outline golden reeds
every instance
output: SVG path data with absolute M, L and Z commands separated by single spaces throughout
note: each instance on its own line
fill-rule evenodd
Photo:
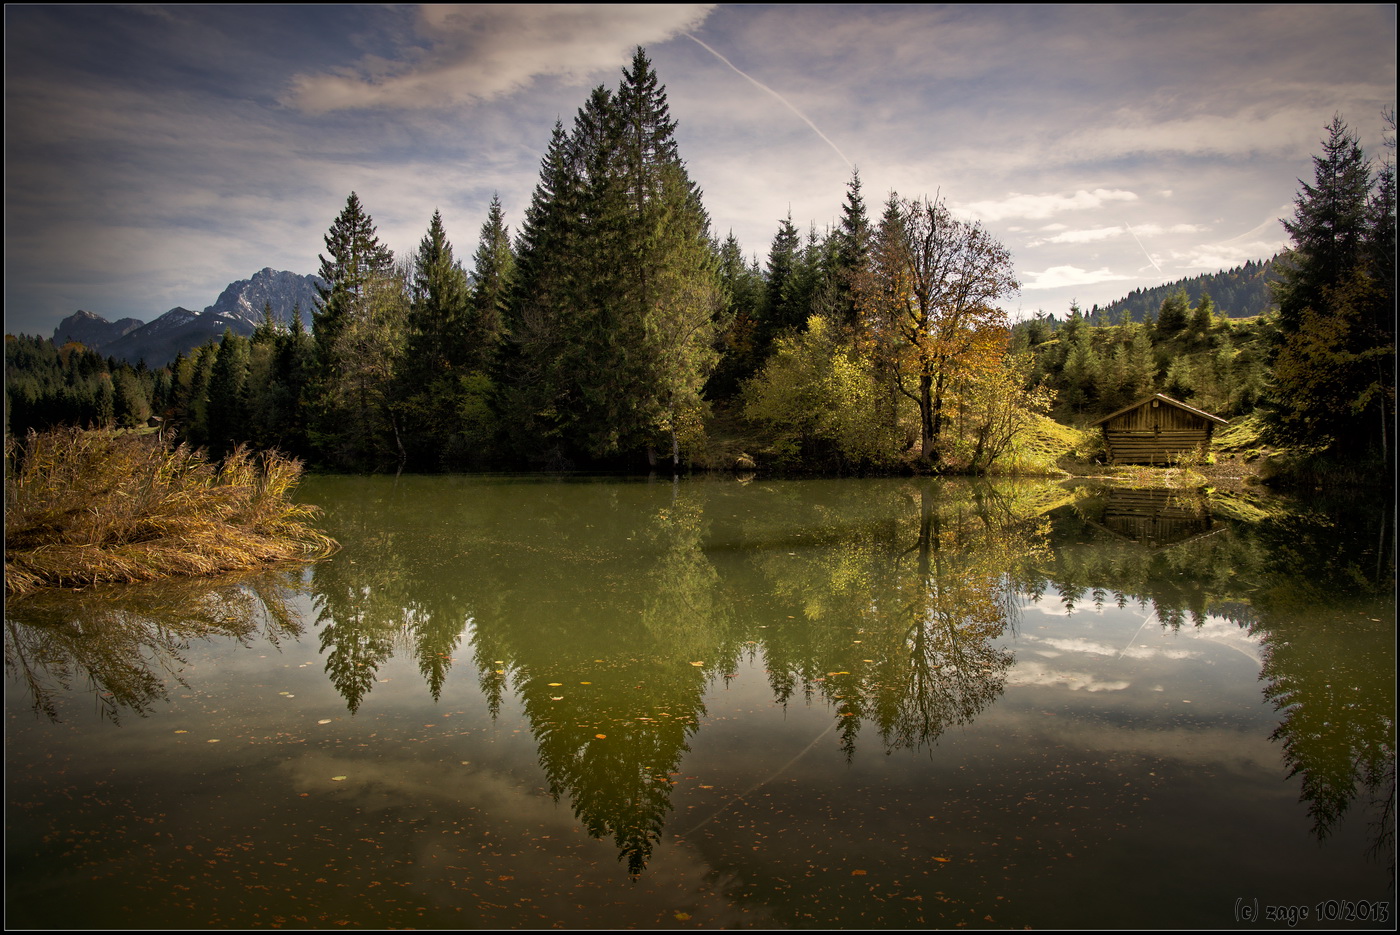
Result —
M 210 575 L 275 561 L 315 559 L 333 552 L 338 545 L 307 522 L 320 514 L 317 507 L 292 502 L 290 496 L 303 470 L 300 462 L 277 453 L 256 454 L 240 447 L 217 465 L 184 445 L 168 450 L 151 437 L 61 428 L 28 435 L 22 443 L 7 441 L 5 492 L 5 578 L 7 595 L 18 595 L 46 587 L 79 587 L 108 582 L 132 582 L 177 575 Z

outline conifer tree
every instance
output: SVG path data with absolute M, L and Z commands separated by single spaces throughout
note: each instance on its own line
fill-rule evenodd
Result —
M 518 454 L 549 451 L 555 464 L 569 458 L 564 449 L 563 427 L 571 407 L 565 369 L 560 363 L 568 344 L 568 322 L 579 248 L 577 212 L 579 180 L 570 151 L 570 139 L 561 122 L 557 122 L 541 165 L 540 176 L 515 241 L 516 273 L 511 290 L 505 351 L 509 385 L 504 402 L 506 423 L 519 427 L 515 436 L 530 448 Z
M 315 400 L 308 431 L 314 446 L 330 461 L 344 467 L 360 467 L 402 453 L 402 442 L 391 400 L 395 368 L 402 354 L 409 297 L 410 271 L 396 268 L 391 250 L 379 243 L 372 218 L 364 211 L 354 191 L 324 239 L 330 255 L 322 255 L 320 276 L 329 285 L 317 287 L 319 298 L 312 325 L 316 354 Z
M 762 278 L 751 265 L 746 264 L 736 237 L 731 231 L 719 248 L 717 270 L 722 291 L 724 307 L 716 319 L 718 363 L 706 390 L 708 398 L 728 400 L 737 393 L 741 381 L 750 378 L 761 364 L 756 355 L 756 332 L 763 291 Z
M 677 451 L 680 425 L 699 408 L 699 388 L 713 363 L 713 323 L 719 296 L 705 212 L 678 156 L 664 93 L 644 52 L 639 48 L 616 96 L 599 87 L 590 94 L 567 137 L 558 125 L 517 243 L 517 282 L 510 326 L 513 380 L 507 407 L 533 428 L 534 440 L 552 444 L 557 456 L 609 457 L 635 451 L 665 437 Z
M 218 346 L 209 377 L 206 427 L 209 451 L 219 458 L 245 439 L 246 385 L 248 358 L 247 340 L 226 329 Z
M 1171 338 L 1178 334 L 1187 326 L 1190 307 L 1189 298 L 1183 286 L 1163 301 L 1157 316 L 1156 333 L 1158 341 Z
M 1371 184 L 1369 168 L 1358 140 L 1338 115 L 1330 122 L 1322 156 L 1313 157 L 1315 176 L 1313 185 L 1301 181 L 1294 218 L 1282 222 L 1294 245 L 1276 264 L 1280 277 L 1275 288 L 1281 328 L 1286 335 L 1297 331 L 1306 307 L 1320 312 L 1326 305 L 1325 290 L 1337 288 L 1358 264 L 1366 236 Z
M 469 294 L 466 274 L 454 256 L 453 247 L 447 239 L 440 212 L 435 210 L 427 232 L 422 239 L 414 259 L 409 318 L 408 358 L 411 375 L 422 387 L 448 371 L 464 366 L 473 350 L 468 332 Z
M 358 307 L 374 279 L 388 276 L 393 266 L 393 253 L 379 242 L 372 218 L 364 211 L 356 193 L 352 191 L 347 199 L 346 206 L 336 218 L 324 239 L 328 255 L 320 255 L 320 278 L 328 284 L 316 286 L 319 297 L 312 324 L 321 366 L 331 372 L 339 362 L 335 359 L 333 348 L 349 320 L 362 311 Z
M 769 343 L 777 334 L 804 325 L 806 318 L 805 310 L 796 299 L 797 285 L 795 281 L 800 261 L 801 240 L 790 213 L 781 221 L 769 251 L 766 272 L 766 301 L 764 313 L 764 335 Z
M 839 228 L 835 234 L 837 271 L 836 279 L 838 302 L 843 319 L 842 324 L 849 328 L 854 328 L 858 318 L 855 294 L 855 283 L 868 261 L 872 232 L 861 191 L 859 172 L 853 169 Z
M 1295 244 L 1279 265 L 1281 278 L 1275 290 L 1278 303 L 1278 343 L 1268 410 L 1270 428 L 1279 442 L 1325 447 L 1352 467 L 1369 460 L 1386 466 L 1387 477 L 1394 464 L 1394 253 L 1384 257 L 1375 247 L 1393 239 L 1393 185 L 1384 166 L 1374 192 L 1369 168 L 1358 141 L 1339 117 L 1333 119 L 1320 157 L 1314 157 L 1315 182 L 1302 183 L 1293 220 L 1283 222 Z
M 488 371 L 493 367 L 499 346 L 503 338 L 515 263 L 503 210 L 498 194 L 493 196 L 486 221 L 482 226 L 478 246 L 473 258 L 468 334 L 473 351 L 465 361 L 467 367 Z

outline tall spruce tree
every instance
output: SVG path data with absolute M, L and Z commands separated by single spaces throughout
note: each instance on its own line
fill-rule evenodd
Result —
M 467 333 L 469 313 L 469 292 L 466 273 L 454 256 L 453 247 L 447 239 L 440 212 L 436 211 L 414 257 L 409 318 L 408 362 L 414 374 L 425 383 L 450 370 L 464 365 L 472 349 Z
M 465 363 L 470 368 L 490 371 L 494 365 L 500 343 L 503 339 L 515 264 L 508 228 L 504 221 L 504 212 L 498 195 L 493 195 L 487 218 L 482 227 L 471 273 L 470 310 L 467 329 L 473 350 Z
M 1326 448 L 1337 460 L 1354 468 L 1370 464 L 1384 465 L 1389 477 L 1394 465 L 1395 349 L 1393 284 L 1395 257 L 1378 254 L 1375 245 L 1393 237 L 1393 208 L 1377 210 L 1377 201 L 1393 200 L 1393 182 L 1388 196 L 1385 169 L 1373 191 L 1370 169 L 1358 141 L 1339 116 L 1329 126 L 1321 157 L 1314 157 L 1314 185 L 1301 182 L 1294 217 L 1284 222 L 1294 244 L 1278 266 L 1281 276 L 1275 292 L 1278 304 L 1278 340 L 1268 411 L 1270 429 L 1279 442 Z
M 863 198 L 858 170 L 853 170 L 848 187 L 840 224 L 835 236 L 837 247 L 837 274 L 835 279 L 839 306 L 845 327 L 853 329 L 857 326 L 859 317 L 856 302 L 855 284 L 868 262 L 872 232 Z
M 365 212 L 356 193 L 352 190 L 344 207 L 324 238 L 328 254 L 318 255 L 320 266 L 319 276 L 328 285 L 316 287 L 319 297 L 313 315 L 312 329 L 323 374 L 333 372 L 339 363 L 334 353 L 337 341 L 350 319 L 363 312 L 363 301 L 373 281 L 389 275 L 393 265 L 393 255 L 387 246 L 380 244 L 372 218 Z
M 513 351 L 510 408 L 555 455 L 601 457 L 626 455 L 665 439 L 677 452 L 682 425 L 700 408 L 700 388 L 713 362 L 712 329 L 719 294 L 704 209 L 677 153 L 665 92 L 643 50 L 638 49 L 616 95 L 600 87 L 591 93 L 567 137 L 558 125 L 517 243 L 516 286 L 509 329 Z
M 796 279 L 800 260 L 801 240 L 790 214 L 782 220 L 771 244 L 765 270 L 765 293 L 757 337 L 757 352 L 760 360 L 767 357 L 776 338 L 786 332 L 799 328 L 806 322 L 807 309 L 800 307 L 796 297 Z
M 570 152 L 570 139 L 561 122 L 556 122 L 540 171 L 540 176 L 515 241 L 516 274 L 512 285 L 502 367 L 508 382 L 503 403 L 505 422 L 516 427 L 517 455 L 523 458 L 546 457 L 554 466 L 566 463 L 570 455 L 562 432 L 570 407 L 560 361 L 568 345 L 566 324 L 575 275 L 579 240 L 576 209 L 579 183 Z
M 1358 140 L 1339 116 L 1333 116 L 1321 156 L 1313 157 L 1315 176 L 1313 185 L 1301 181 L 1294 217 L 1281 221 L 1294 243 L 1275 266 L 1280 275 L 1275 288 L 1280 327 L 1285 335 L 1297 331 L 1305 308 L 1320 310 L 1326 305 L 1325 291 L 1339 286 L 1361 260 L 1361 249 L 1366 237 L 1371 184 L 1370 170 Z

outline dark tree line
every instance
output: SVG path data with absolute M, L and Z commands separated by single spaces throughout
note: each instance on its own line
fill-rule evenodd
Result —
M 677 148 L 666 93 L 640 48 L 615 89 L 596 87 L 568 126 L 556 123 L 533 195 L 513 238 L 499 199 L 493 199 L 468 265 L 450 240 L 442 213 L 435 211 L 416 250 L 400 258 L 379 240 L 371 214 L 353 191 L 325 236 L 318 303 L 286 328 L 267 318 L 249 339 L 229 333 L 158 370 L 107 361 L 75 344 L 56 349 L 41 339 L 7 337 L 7 426 L 12 434 L 61 422 L 135 428 L 155 416 L 169 434 L 222 455 L 238 444 L 275 447 L 334 470 L 454 470 L 490 467 L 634 467 L 695 458 L 745 460 L 721 438 L 738 438 L 769 462 L 820 470 L 988 470 L 1038 412 L 1084 422 L 1158 391 L 1230 418 L 1266 407 L 1277 444 L 1328 447 L 1346 458 L 1394 461 L 1394 168 L 1389 162 L 1374 170 L 1339 119 L 1287 226 L 1296 246 L 1276 261 L 1248 265 L 1210 279 L 1236 303 L 1275 271 L 1277 314 L 1240 317 L 1252 309 L 1223 304 L 1203 283 L 1179 283 L 1150 314 L 1126 307 L 1111 326 L 1101 310 L 1031 318 L 1012 327 L 996 305 L 1016 285 L 1009 256 L 981 227 L 956 220 L 941 202 L 889 195 L 878 222 L 871 222 L 856 172 L 833 223 L 822 230 L 782 217 L 762 263 L 730 236 L 718 238 Z

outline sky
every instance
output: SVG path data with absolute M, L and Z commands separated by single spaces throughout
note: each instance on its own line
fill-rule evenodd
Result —
M 636 45 L 644 46 L 667 92 L 681 156 L 702 192 L 716 236 L 736 235 L 746 255 L 764 260 L 782 218 L 819 232 L 837 223 L 854 168 L 875 221 L 888 195 L 943 198 L 955 213 L 979 222 L 1010 250 L 1021 286 L 1004 304 L 1013 317 L 1105 304 L 1138 289 L 1269 257 L 1288 243 L 1282 227 L 1334 114 L 1341 114 L 1370 156 L 1383 156 L 1384 116 L 1396 99 L 1396 13 L 1394 5 L 1084 6 L 838 5 L 384 6 L 212 5 L 160 6 L 5 5 L 5 328 L 10 333 L 46 334 L 75 310 L 148 321 L 177 305 L 200 311 L 228 285 L 265 267 L 317 273 L 324 234 L 354 190 L 386 243 L 401 256 L 415 250 L 437 209 L 458 255 L 469 267 L 493 194 L 499 194 L 513 232 L 524 214 L 556 119 L 569 126 L 592 86 L 616 87 Z

